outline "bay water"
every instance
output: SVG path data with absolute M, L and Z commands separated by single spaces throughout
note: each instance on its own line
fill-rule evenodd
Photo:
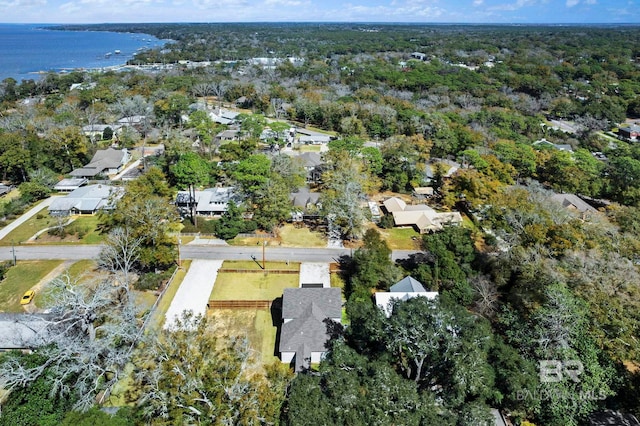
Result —
M 10 77 L 19 81 L 29 79 L 37 80 L 43 71 L 63 72 L 81 68 L 97 69 L 125 64 L 138 50 L 162 46 L 167 42 L 146 34 L 87 31 L 63 31 L 47 29 L 46 24 L 0 24 L 0 81 Z

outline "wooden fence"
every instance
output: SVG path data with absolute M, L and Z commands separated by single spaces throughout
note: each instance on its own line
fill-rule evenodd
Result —
M 210 309 L 271 309 L 272 300 L 222 300 L 218 301 L 214 300 L 210 300 L 206 306 Z
M 219 268 L 218 273 L 259 273 L 282 274 L 299 274 L 299 270 L 297 269 L 250 269 L 228 268 Z

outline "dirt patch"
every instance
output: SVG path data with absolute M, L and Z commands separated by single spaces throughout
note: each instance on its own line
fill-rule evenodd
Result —
M 59 265 L 50 272 L 44 277 L 36 284 L 29 290 L 35 291 L 36 295 L 41 294 L 46 285 L 48 284 L 57 277 L 64 273 L 74 262 L 67 260 Z M 27 305 L 22 305 L 24 310 L 29 313 L 34 313 L 42 311 L 42 309 L 37 307 L 33 302 Z

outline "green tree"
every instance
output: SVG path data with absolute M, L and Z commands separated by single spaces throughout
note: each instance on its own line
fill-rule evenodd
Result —
M 180 188 L 187 188 L 205 186 L 209 184 L 210 168 L 209 163 L 196 153 L 188 152 L 179 157 L 176 163 L 169 168 L 176 185 Z
M 231 200 L 228 204 L 227 210 L 216 223 L 215 230 L 216 235 L 222 239 L 227 240 L 235 238 L 239 233 L 243 232 L 244 222 L 241 209 Z
M 268 181 L 271 173 L 271 163 L 268 157 L 263 154 L 255 154 L 241 161 L 231 169 L 231 175 L 232 179 L 237 182 L 244 194 L 250 197 L 258 190 L 264 187 Z
M 353 270 L 350 276 L 351 286 L 347 296 L 361 288 L 368 290 L 375 289 L 386 290 L 400 278 L 400 272 L 391 260 L 391 251 L 386 242 L 381 237 L 380 233 L 374 229 L 368 229 L 365 233 L 363 239 L 363 245 L 354 252 L 352 262 Z
M 258 418 L 267 423 L 275 423 L 279 413 L 278 409 L 284 398 L 284 388 L 289 378 L 287 374 L 271 374 L 268 380 L 265 375 L 249 373 L 249 369 L 254 362 L 247 341 L 241 338 L 231 339 L 229 346 L 221 346 L 214 336 L 215 331 L 205 318 L 196 317 L 186 311 L 171 329 L 162 331 L 161 336 L 151 335 L 146 339 L 135 363 L 134 385 L 129 396 L 145 420 L 154 425 L 170 425 L 183 422 L 205 424 L 253 424 Z

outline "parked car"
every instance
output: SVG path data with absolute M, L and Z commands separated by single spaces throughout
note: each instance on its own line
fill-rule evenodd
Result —
M 35 295 L 35 291 L 31 290 L 29 290 L 25 292 L 21 299 L 20 304 L 23 305 L 29 304 L 33 299 Z

